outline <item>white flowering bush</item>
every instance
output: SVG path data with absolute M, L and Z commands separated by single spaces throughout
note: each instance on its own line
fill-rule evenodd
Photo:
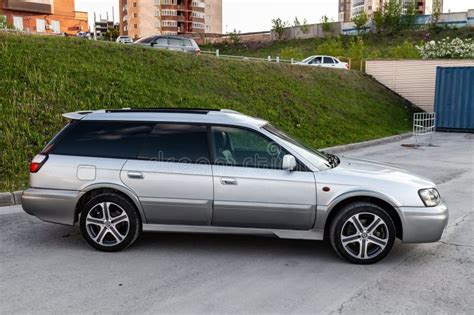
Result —
M 457 38 L 451 39 L 447 37 L 439 41 L 434 41 L 434 40 L 427 42 L 423 45 L 416 47 L 420 54 L 423 59 L 434 59 L 438 58 L 457 59 L 467 59 L 474 58 L 474 39 L 464 39 L 464 40 Z

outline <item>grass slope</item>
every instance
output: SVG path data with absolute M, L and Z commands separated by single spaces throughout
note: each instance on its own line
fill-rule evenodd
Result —
M 184 54 L 69 38 L 58 38 L 39 36 L 23 36 L 0 33 L 0 113 L 1 117 L 0 192 L 24 188 L 27 184 L 29 161 L 65 123 L 60 113 L 88 109 L 135 107 L 188 107 L 229 108 L 269 120 L 279 127 L 313 147 L 323 147 L 377 138 L 405 132 L 410 129 L 412 109 L 403 99 L 391 93 L 371 79 L 361 73 L 300 67 L 295 66 L 223 60 L 204 56 L 196 57 Z

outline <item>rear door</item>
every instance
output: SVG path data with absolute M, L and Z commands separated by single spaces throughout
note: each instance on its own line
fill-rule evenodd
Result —
M 336 67 L 336 64 L 333 58 L 326 56 L 324 58 L 324 66 L 327 67 L 332 67 L 330 68 Z
M 270 139 L 256 131 L 234 127 L 226 127 L 214 126 L 212 130 L 214 164 L 213 168 L 214 180 L 214 211 L 211 225 L 221 226 L 307 230 L 312 228 L 315 220 L 316 191 L 314 173 L 304 170 L 303 166 L 292 172 L 282 169 L 282 161 L 286 151 Z
M 159 123 L 154 126 L 153 130 L 145 142 L 137 158 L 128 160 L 122 169 L 121 180 L 137 194 L 144 209 L 148 223 L 158 224 L 187 225 L 207 225 L 211 224 L 213 194 L 212 171 L 210 163 L 207 127 L 202 125 L 165 123 Z

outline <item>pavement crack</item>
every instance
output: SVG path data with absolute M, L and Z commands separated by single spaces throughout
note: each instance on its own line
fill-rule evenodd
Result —
M 445 244 L 445 245 L 449 245 L 457 247 L 463 247 L 474 248 L 474 245 L 461 244 L 449 242 L 442 241 L 438 241 L 438 243 Z

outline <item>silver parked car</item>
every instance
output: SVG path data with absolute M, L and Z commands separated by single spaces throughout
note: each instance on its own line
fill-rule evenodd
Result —
M 318 152 L 294 140 L 265 121 L 228 110 L 184 110 L 168 109 L 140 110 L 125 109 L 79 112 L 64 114 L 71 121 L 33 160 L 30 166 L 30 188 L 23 193 L 23 209 L 45 221 L 69 225 L 79 223 L 82 235 L 91 246 L 104 251 L 117 251 L 132 245 L 142 231 L 158 231 L 268 235 L 289 239 L 328 240 L 338 255 L 354 263 L 366 264 L 378 261 L 389 254 L 396 237 L 407 243 L 435 242 L 440 239 L 448 220 L 448 210 L 433 182 L 392 166 Z
M 133 44 L 159 49 L 166 49 L 168 50 L 185 52 L 197 55 L 201 53 L 201 51 L 194 39 L 186 37 L 174 36 L 151 36 L 149 37 L 141 38 Z

